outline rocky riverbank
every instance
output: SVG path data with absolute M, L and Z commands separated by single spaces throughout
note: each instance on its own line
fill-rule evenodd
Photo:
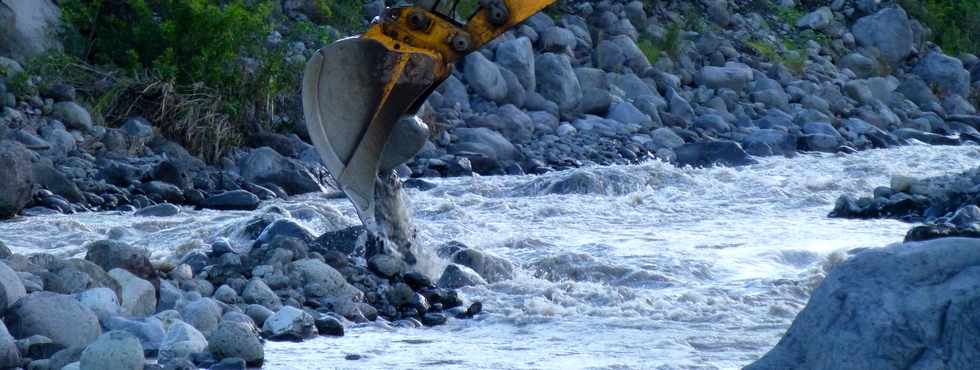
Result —
M 849 195 L 841 196 L 829 216 L 844 218 L 891 218 L 924 224 L 912 228 L 906 237 L 906 241 L 917 241 L 956 236 L 971 237 L 980 237 L 980 186 L 980 168 L 958 174 L 954 174 L 922 179 L 911 178 L 903 176 L 893 176 L 890 186 L 876 187 L 872 196 L 859 198 Z
M 267 216 L 256 217 L 239 231 L 249 241 L 243 244 L 220 238 L 201 252 L 193 251 L 178 259 L 150 262 L 148 250 L 109 239 L 84 245 L 84 258 L 63 258 L 48 254 L 20 255 L 0 246 L 0 311 L 4 312 L 0 330 L 0 368 L 108 370 L 112 369 L 237 369 L 262 365 L 264 341 L 300 341 L 320 335 L 341 336 L 351 324 L 372 322 L 376 325 L 413 328 L 440 325 L 451 319 L 466 319 L 481 313 L 480 302 L 467 302 L 453 289 L 503 279 L 514 274 L 511 263 L 454 242 L 438 248 L 441 257 L 453 262 L 435 281 L 393 256 L 390 247 L 363 234 L 357 226 L 315 237 L 304 227 L 292 221 L 275 217 L 273 209 Z
M 944 146 L 980 140 L 980 117 L 969 100 L 980 78 L 980 64 L 974 55 L 950 56 L 925 40 L 929 30 L 892 2 L 839 1 L 823 6 L 731 1 L 673 2 L 608 1 L 564 3 L 534 17 L 458 64 L 455 72 L 424 105 L 420 113 L 434 133 L 414 161 L 398 170 L 405 177 L 538 173 L 592 164 L 632 163 L 657 158 L 683 166 L 741 165 L 755 162 L 753 157 L 812 151 L 845 153 L 918 141 Z M 18 73 L 30 69 L 29 61 L 0 57 L 4 77 L 0 77 L 0 134 L 4 167 L 10 170 L 0 202 L 0 217 L 95 210 L 135 210 L 165 202 L 218 209 L 254 209 L 261 200 L 332 189 L 314 149 L 306 142 L 303 125 L 251 132 L 246 144 L 208 164 L 177 144 L 183 138 L 166 137 L 157 126 L 166 124 L 135 116 L 118 122 L 105 122 L 82 101 L 87 87 L 45 83 L 46 76 Z M 320 46 L 313 42 L 292 42 L 291 58 L 304 59 Z M 283 12 L 296 19 L 306 19 L 302 8 L 292 3 Z M 280 121 L 288 121 L 298 107 L 286 107 Z M 376 1 L 365 7 L 367 17 L 379 9 Z M 146 212 L 173 212 L 164 206 Z M 270 43 L 286 41 L 270 36 Z

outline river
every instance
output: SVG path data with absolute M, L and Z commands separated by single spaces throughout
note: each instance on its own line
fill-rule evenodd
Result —
M 424 246 L 454 240 L 502 256 L 519 265 L 518 278 L 485 286 L 461 289 L 467 299 L 483 301 L 485 313 L 472 320 L 452 320 L 445 326 L 422 329 L 394 329 L 375 324 L 352 327 L 343 338 L 323 337 L 301 343 L 268 343 L 266 368 L 293 370 L 340 369 L 737 369 L 757 359 L 777 342 L 829 267 L 845 258 L 850 248 L 879 247 L 901 240 L 910 225 L 890 220 L 858 221 L 826 218 L 838 195 L 869 193 L 895 174 L 922 177 L 958 172 L 978 165 L 980 147 L 941 147 L 921 145 L 866 151 L 851 155 L 812 154 L 789 158 L 762 158 L 759 164 L 738 168 L 680 169 L 660 162 L 574 170 L 577 178 L 594 180 L 586 193 L 554 194 L 548 186 L 572 173 L 564 172 L 535 176 L 485 177 L 434 180 L 439 187 L 426 192 L 408 190 Z M 256 212 L 183 211 L 178 217 L 144 218 L 111 212 L 36 217 L 0 223 L 0 237 L 14 252 L 78 256 L 84 242 L 110 237 L 151 249 L 156 260 L 167 260 L 174 252 L 199 248 L 219 236 L 234 238 L 248 220 L 272 208 L 319 233 L 354 224 L 353 208 L 344 200 L 321 195 L 309 195 L 266 204 Z M 423 266 L 437 273 L 443 262 L 429 257 Z

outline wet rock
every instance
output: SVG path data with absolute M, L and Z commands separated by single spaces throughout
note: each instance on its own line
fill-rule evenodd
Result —
M 970 204 L 958 209 L 950 219 L 950 223 L 957 226 L 963 227 L 980 222 L 980 207 Z
M 237 357 L 230 358 L 226 358 L 208 368 L 208 370 L 245 370 L 247 366 L 245 360 Z
M 74 102 L 68 101 L 54 103 L 52 114 L 57 119 L 62 122 L 69 128 L 83 131 L 84 132 L 91 132 L 94 126 L 91 116 L 87 110 Z
M 471 268 L 487 281 L 492 283 L 510 279 L 514 277 L 514 265 L 509 261 L 501 257 L 496 256 L 489 253 L 480 251 L 470 248 L 466 248 L 454 253 L 451 258 L 452 262 Z
M 68 201 L 77 203 L 85 200 L 83 195 L 76 185 L 75 182 L 68 178 L 66 174 L 59 170 L 47 165 L 40 164 L 34 166 L 32 170 L 35 183 L 54 193 L 63 197 Z
M 183 191 L 175 185 L 160 181 L 150 181 L 139 186 L 140 190 L 152 199 L 159 201 L 164 201 L 177 204 L 183 203 L 184 201 Z
M 235 357 L 242 358 L 248 363 L 253 365 L 260 364 L 264 358 L 263 348 L 263 344 L 256 330 L 253 326 L 243 323 L 228 321 L 223 321 L 214 331 L 209 338 L 208 345 L 208 351 L 212 353 L 216 358 L 221 359 Z
M 246 303 L 253 304 L 257 304 L 272 310 L 277 310 L 281 308 L 282 304 L 280 299 L 266 283 L 262 279 L 253 278 L 248 283 L 243 290 L 242 297 Z
M 0 262 L 0 312 L 2 312 L 13 306 L 18 300 L 27 295 L 25 288 L 17 273 L 4 263 Z
M 249 304 L 245 309 L 245 314 L 251 318 L 253 323 L 258 326 L 262 326 L 267 319 L 272 316 L 275 312 L 261 305 L 255 304 Z
M 813 293 L 807 306 L 796 318 L 786 334 L 770 352 L 745 369 L 751 370 L 801 368 L 812 369 L 882 369 L 923 368 L 968 369 L 980 360 L 980 352 L 970 350 L 978 345 L 977 308 L 980 301 L 980 277 L 976 268 L 980 263 L 980 239 L 947 238 L 926 242 L 910 243 L 863 251 L 834 268 Z
M 262 233 L 256 238 L 256 245 L 267 243 L 278 237 L 286 237 L 295 238 L 306 244 L 313 242 L 315 238 L 307 228 L 291 220 L 285 219 L 280 219 L 273 222 L 263 229 Z
M 43 335 L 66 347 L 83 346 L 87 345 L 96 339 L 102 332 L 96 315 L 90 310 L 75 300 L 71 296 L 47 292 L 36 292 L 23 297 L 6 312 L 5 321 L 14 336 L 23 338 L 33 335 Z
M 364 227 L 359 225 L 325 233 L 319 237 L 310 244 L 310 251 L 325 254 L 329 252 L 338 252 L 348 256 L 355 253 L 358 238 L 364 233 Z
M 189 302 L 178 309 L 185 322 L 193 326 L 206 336 L 211 335 L 219 325 L 222 312 L 220 307 L 212 298 L 199 298 L 199 299 Z
M 678 166 L 709 167 L 714 165 L 737 166 L 756 164 L 757 162 L 753 159 L 736 143 L 729 141 L 714 141 L 708 142 L 688 143 L 674 149 L 677 156 L 677 162 Z
M 928 144 L 937 145 L 960 145 L 960 140 L 956 138 L 925 132 L 909 128 L 902 128 L 892 132 L 899 138 L 907 140 L 910 139 L 914 139 Z
M 111 331 L 102 335 L 82 352 L 80 363 L 80 370 L 103 370 L 107 369 L 120 370 L 142 370 L 144 366 L 143 349 L 137 337 L 122 331 Z
M 343 324 L 337 319 L 331 316 L 324 315 L 315 319 L 316 328 L 320 335 L 331 336 L 344 336 L 345 329 Z
M 170 325 L 160 348 L 159 358 L 160 362 L 165 363 L 181 358 L 189 358 L 191 354 L 206 351 L 208 346 L 205 336 L 192 326 L 181 321 L 178 321 Z
M 206 198 L 198 205 L 202 208 L 220 210 L 244 210 L 248 211 L 257 209 L 261 201 L 257 196 L 245 190 L 231 190 L 212 196 Z
M 462 128 L 454 130 L 457 139 L 449 148 L 450 153 L 468 157 L 473 164 L 474 169 L 478 169 L 492 168 L 496 167 L 498 161 L 515 160 L 521 155 L 511 142 L 499 133 L 487 128 L 480 127 L 478 128 Z M 478 156 L 469 155 L 469 153 L 477 155 Z
M 304 311 L 290 306 L 284 306 L 277 312 L 266 320 L 263 325 L 262 330 L 263 336 L 275 340 L 301 340 L 315 337 L 318 333 L 313 317 Z
M 0 219 L 13 217 L 31 201 L 32 188 L 34 183 L 31 165 L 31 152 L 21 144 L 12 141 L 0 140 L 0 168 L 4 168 L 5 175 L 0 177 L 0 188 L 4 189 L 0 194 Z
M 21 360 L 20 353 L 14 339 L 8 331 L 3 322 L 0 322 L 0 368 L 15 368 L 21 366 Z
M 368 268 L 380 276 L 387 278 L 391 278 L 401 274 L 407 269 L 406 263 L 399 258 L 394 256 L 380 254 L 372 257 L 368 260 Z
M 180 213 L 180 208 L 172 204 L 168 203 L 159 204 L 143 208 L 138 211 L 134 214 L 135 216 L 150 217 L 167 217 L 174 216 Z
M 292 263 L 287 266 L 287 272 L 291 282 L 303 287 L 304 291 L 308 296 L 317 297 L 329 297 L 339 299 L 348 299 L 357 293 L 357 289 L 349 285 L 341 274 L 331 267 L 320 261 L 315 259 L 304 259 Z
M 94 263 L 106 271 L 118 268 L 123 269 L 133 274 L 142 279 L 149 281 L 154 285 L 158 284 L 159 280 L 158 272 L 149 260 L 148 253 L 145 249 L 130 246 L 122 242 L 111 240 L 103 240 L 90 243 L 84 247 L 87 249 L 85 260 Z
M 297 162 L 281 155 L 273 149 L 268 147 L 262 147 L 255 150 L 238 163 L 242 177 L 248 181 L 261 185 L 266 183 L 278 185 L 290 195 L 324 191 L 324 189 L 309 171 Z
M 882 59 L 893 65 L 902 61 L 912 52 L 913 44 L 913 35 L 909 19 L 905 11 L 900 7 L 890 7 L 881 10 L 874 14 L 863 17 L 857 20 L 851 28 L 856 40 L 861 46 L 875 48 L 879 50 Z
M 439 286 L 444 288 L 453 289 L 461 288 L 467 286 L 487 285 L 487 281 L 484 279 L 477 273 L 468 267 L 455 264 L 450 264 L 444 270 L 437 284 Z

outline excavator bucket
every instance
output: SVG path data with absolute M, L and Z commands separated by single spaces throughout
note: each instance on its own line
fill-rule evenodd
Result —
M 464 25 L 457 22 L 452 15 L 461 0 L 416 0 L 414 6 L 389 8 L 361 35 L 336 42 L 318 51 L 307 64 L 303 85 L 303 104 L 308 131 L 327 169 L 354 204 L 360 218 L 366 227 L 375 227 L 375 187 L 379 171 L 388 171 L 411 158 L 424 144 L 427 131 L 420 121 L 411 117 L 436 86 L 450 75 L 453 63 L 544 8 L 556 0 L 468 0 L 479 5 Z
M 385 159 L 383 155 L 400 116 L 412 115 L 434 84 L 435 60 L 423 53 L 392 51 L 378 41 L 366 38 L 349 38 L 334 43 L 320 50 L 307 64 L 303 86 L 303 100 L 307 129 L 327 169 L 353 202 L 360 218 L 366 225 L 373 224 L 375 179 L 384 162 L 403 162 L 409 159 Z

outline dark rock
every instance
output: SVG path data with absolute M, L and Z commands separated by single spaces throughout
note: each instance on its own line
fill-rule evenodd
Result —
M 14 339 L 8 331 L 5 325 L 0 321 L 0 368 L 18 368 L 21 364 L 21 358 L 20 353 Z
M 225 210 L 256 210 L 261 202 L 256 195 L 244 190 L 233 190 L 209 197 L 200 202 L 199 206 L 206 209 Z
M 351 255 L 356 253 L 357 241 L 364 232 L 364 227 L 359 225 L 335 231 L 325 233 L 315 240 L 309 245 L 310 251 L 325 254 L 332 251 L 340 252 L 345 255 Z
M 246 370 L 246 363 L 244 359 L 234 357 L 223 359 L 219 362 L 209 367 L 208 370 Z
M 298 162 L 289 158 L 282 156 L 273 149 L 268 147 L 263 147 L 254 150 L 251 154 L 242 160 L 239 164 L 242 177 L 248 181 L 258 184 L 270 183 L 280 186 L 290 195 L 324 191 L 324 189 L 311 173 Z
M 80 360 L 80 370 L 101 370 L 105 369 L 132 370 L 142 370 L 144 366 L 144 355 L 142 346 L 137 338 L 131 334 L 121 331 L 111 331 L 102 335 L 94 342 L 89 345 L 82 353 Z
M 159 286 L 159 275 L 157 271 L 153 266 L 149 259 L 149 253 L 144 249 L 133 247 L 121 242 L 110 240 L 103 240 L 90 243 L 86 247 L 87 251 L 85 259 L 94 263 L 106 271 L 116 268 L 120 268 L 126 270 L 143 279 L 151 282 L 155 286 Z
M 307 228 L 287 219 L 280 219 L 273 222 L 264 228 L 262 232 L 255 241 L 255 245 L 258 246 L 269 242 L 278 237 L 288 237 L 295 238 L 306 244 L 313 242 L 315 238 Z
M 442 325 L 446 323 L 447 319 L 446 315 L 441 313 L 427 313 L 422 316 L 420 321 L 426 326 L 435 326 Z
M 8 218 L 14 216 L 30 202 L 34 180 L 31 165 L 31 152 L 19 143 L 3 140 L 0 144 L 0 168 L 4 169 L 4 176 L 0 176 L 0 197 L 0 219 Z
M 404 181 L 403 186 L 405 188 L 412 189 L 416 189 L 420 191 L 428 191 L 433 189 L 437 187 L 438 185 L 434 183 L 424 180 L 420 179 L 416 179 L 412 178 L 414 179 L 409 179 Z
M 756 164 L 757 162 L 748 155 L 737 143 L 729 141 L 714 141 L 708 142 L 688 143 L 674 149 L 677 156 L 677 162 L 678 166 L 709 167 L 714 165 L 737 166 Z
M 467 267 L 454 264 L 451 264 L 445 268 L 438 282 L 439 287 L 454 289 L 469 286 L 485 285 L 487 283 L 478 273 Z
M 316 319 L 315 323 L 317 330 L 321 335 L 332 336 L 344 336 L 345 328 L 343 324 L 337 319 L 327 315 L 323 315 Z
M 172 204 L 168 203 L 163 203 L 151 206 L 139 210 L 134 214 L 135 216 L 150 217 L 167 217 L 174 216 L 180 213 L 180 208 Z
M 183 190 L 174 185 L 160 181 L 150 181 L 139 186 L 139 189 L 152 199 L 159 201 L 164 201 L 176 204 L 180 204 L 184 202 Z

